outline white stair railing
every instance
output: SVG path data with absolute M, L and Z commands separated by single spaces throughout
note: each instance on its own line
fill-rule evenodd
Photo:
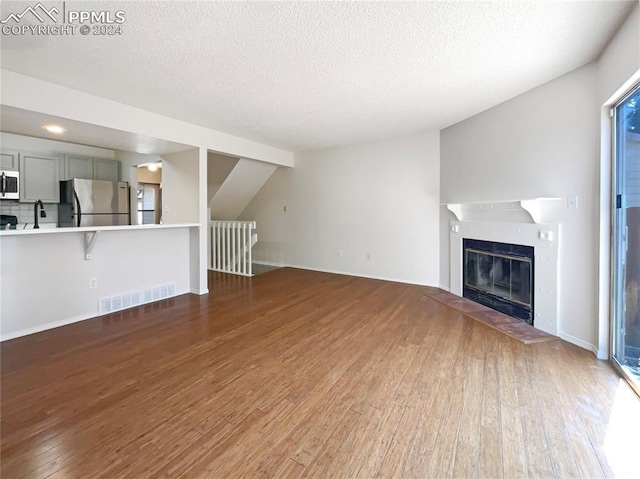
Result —
M 256 221 L 218 221 L 214 220 L 209 222 L 210 228 L 210 269 L 216 271 L 245 276 L 253 276 L 252 269 L 252 247 L 257 243 L 256 225 Z

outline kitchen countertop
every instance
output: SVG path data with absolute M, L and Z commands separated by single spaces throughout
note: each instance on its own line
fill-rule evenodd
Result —
M 86 232 L 109 231 L 130 231 L 143 230 L 166 229 L 176 228 L 199 227 L 200 223 L 179 223 L 177 224 L 160 224 L 138 225 L 112 226 L 77 227 L 46 228 L 34 229 L 32 227 L 29 229 L 4 230 L 0 230 L 0 237 L 5 236 L 34 235 L 43 234 L 56 234 L 73 233 Z

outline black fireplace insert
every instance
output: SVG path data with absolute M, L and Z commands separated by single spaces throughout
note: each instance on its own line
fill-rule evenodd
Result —
M 484 305 L 533 325 L 534 301 L 534 247 L 470 239 L 463 239 L 464 258 L 463 275 L 464 281 L 463 296 Z

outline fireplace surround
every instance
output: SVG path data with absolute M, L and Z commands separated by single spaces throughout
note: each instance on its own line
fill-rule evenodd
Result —
M 497 243 L 518 245 L 532 248 L 531 299 L 531 322 L 535 328 L 557 336 L 559 331 L 558 316 L 560 229 L 558 224 L 541 223 L 546 199 L 540 202 L 540 208 L 532 208 L 533 201 L 515 201 L 486 203 L 446 204 L 447 208 L 458 218 L 450 221 L 449 244 L 449 292 L 464 297 L 465 272 L 464 267 L 464 240 L 477 240 Z M 505 313 L 515 317 L 519 317 L 511 313 Z

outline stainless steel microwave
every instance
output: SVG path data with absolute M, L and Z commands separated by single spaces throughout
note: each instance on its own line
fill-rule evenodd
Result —
M 6 199 L 19 200 L 19 172 L 15 171 L 4 170 L 0 170 L 0 199 Z

